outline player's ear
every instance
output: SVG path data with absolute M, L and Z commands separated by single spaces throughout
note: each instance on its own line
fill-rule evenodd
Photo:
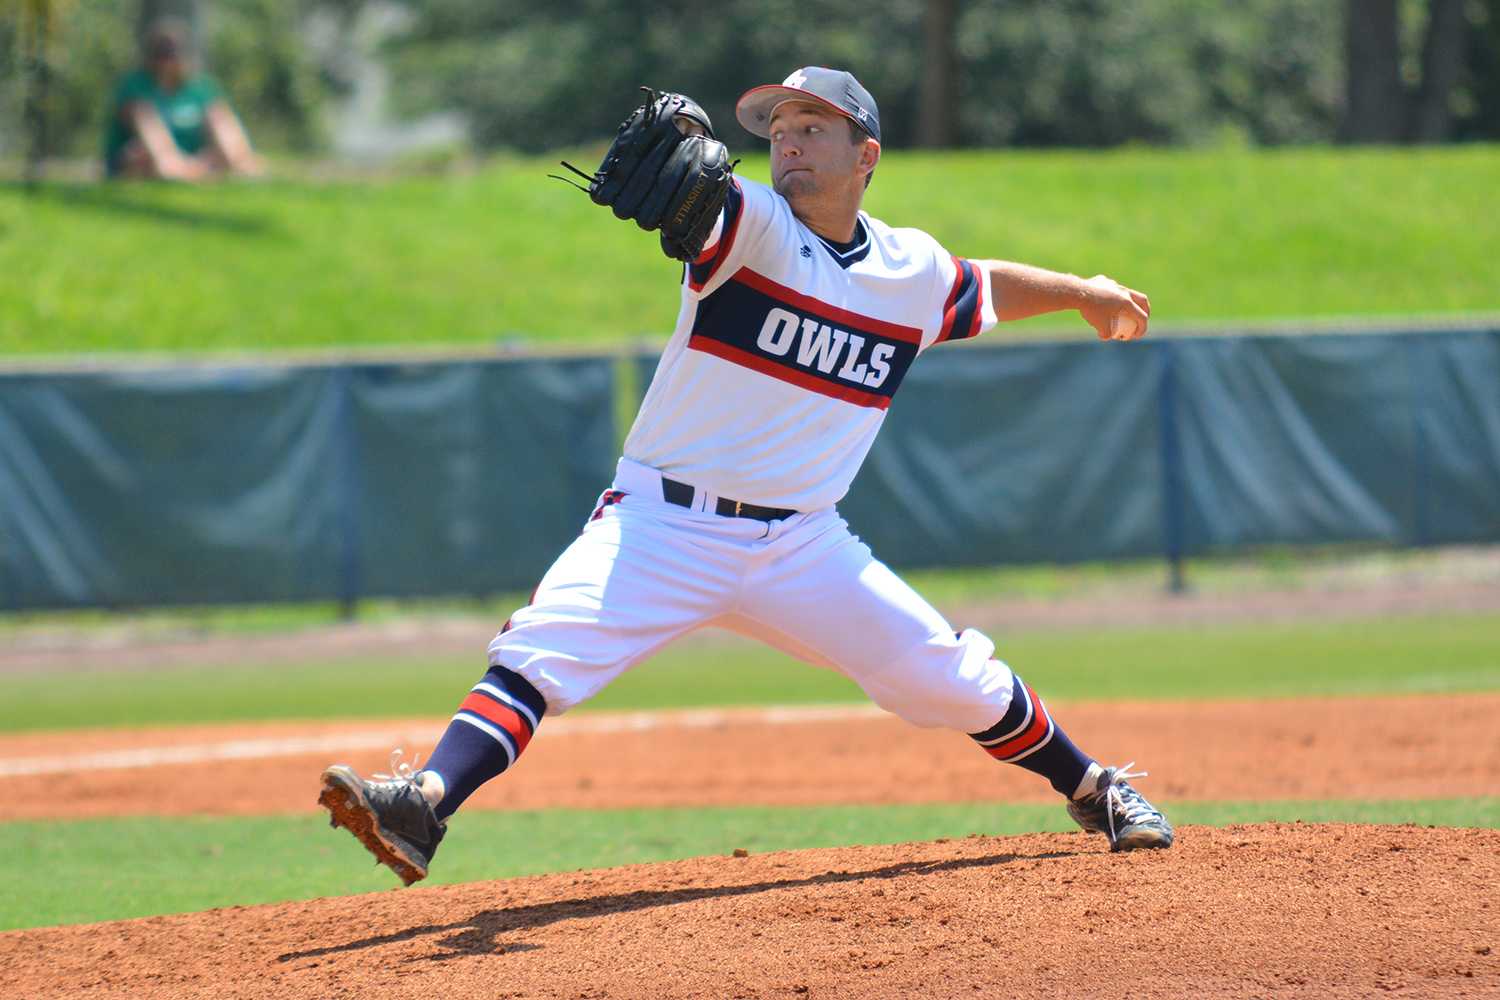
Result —
M 866 138 L 857 161 L 860 175 L 867 175 L 875 169 L 881 154 L 881 147 L 879 142 L 872 138 Z

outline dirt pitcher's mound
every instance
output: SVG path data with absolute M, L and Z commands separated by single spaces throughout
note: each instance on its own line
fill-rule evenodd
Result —
M 1110 856 L 1097 836 L 1042 835 L 716 858 L 84 926 L 0 934 L 0 994 L 21 997 L 818 997 L 1407 997 L 1500 996 L 1500 831 L 1297 824 L 1184 829 L 1174 850 Z

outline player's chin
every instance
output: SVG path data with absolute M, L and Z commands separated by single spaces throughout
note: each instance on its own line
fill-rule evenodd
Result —
M 773 189 L 785 199 L 792 201 L 799 197 L 814 194 L 817 189 L 816 180 L 812 173 L 806 170 L 798 169 L 781 175 L 773 181 Z

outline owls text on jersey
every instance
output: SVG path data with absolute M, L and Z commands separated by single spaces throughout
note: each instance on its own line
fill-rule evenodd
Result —
M 950 255 L 929 235 L 916 229 L 894 229 L 860 211 L 852 244 L 839 246 L 821 238 L 795 217 L 787 201 L 764 185 L 738 177 L 704 255 L 686 267 L 678 322 L 625 444 L 624 457 L 722 496 L 767 506 L 816 511 L 843 497 L 873 443 L 891 400 L 916 355 L 936 343 L 974 336 L 996 324 L 988 272 L 973 262 Z

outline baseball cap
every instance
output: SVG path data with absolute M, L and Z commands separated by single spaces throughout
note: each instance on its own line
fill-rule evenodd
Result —
M 736 105 L 736 118 L 750 134 L 769 139 L 769 123 L 776 107 L 788 100 L 802 100 L 822 104 L 847 117 L 876 140 L 881 141 L 878 109 L 872 95 L 849 72 L 821 67 L 805 67 L 795 71 L 781 83 L 754 87 L 741 96 Z

